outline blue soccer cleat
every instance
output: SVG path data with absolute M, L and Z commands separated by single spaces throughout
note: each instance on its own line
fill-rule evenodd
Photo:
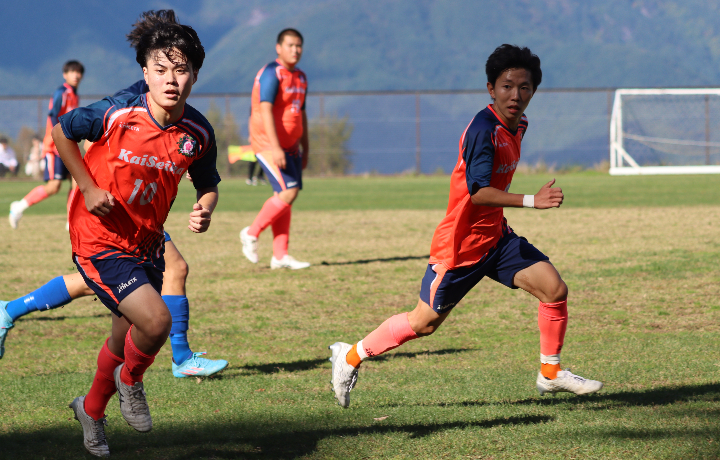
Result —
M 172 372 L 175 377 L 180 378 L 196 376 L 194 377 L 203 377 L 210 376 L 219 372 L 226 368 L 229 363 L 225 360 L 212 360 L 200 357 L 206 354 L 206 352 L 196 352 L 189 358 L 179 365 L 172 361 Z
M 0 301 L 0 359 L 3 357 L 5 349 L 4 345 L 7 334 L 10 329 L 14 327 L 12 319 L 6 311 L 6 307 L 9 302 L 7 301 Z

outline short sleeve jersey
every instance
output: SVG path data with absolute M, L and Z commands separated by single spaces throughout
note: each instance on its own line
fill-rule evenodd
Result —
M 46 126 L 45 136 L 43 142 L 43 154 L 58 154 L 53 140 L 51 134 L 53 128 L 58 122 L 59 117 L 71 111 L 79 106 L 79 98 L 75 88 L 65 82 L 54 93 L 52 98 L 49 103 L 49 111 Z
M 504 217 L 502 207 L 477 206 L 472 203 L 471 196 L 480 189 L 488 186 L 504 191 L 508 191 L 520 157 L 522 139 L 527 128 L 527 118 L 523 115 L 517 129 L 513 132 L 499 119 L 491 105 L 475 116 L 462 135 L 459 144 L 459 156 L 451 177 L 449 202 L 446 215 L 437 228 L 432 239 L 430 264 L 443 264 L 449 269 L 471 265 L 481 261 L 484 257 L 497 243 L 504 234 L 511 232 Z
M 97 186 L 110 192 L 116 200 L 110 213 L 102 217 L 94 216 L 87 210 L 81 192 L 74 195 L 69 214 L 72 253 L 84 257 L 130 257 L 138 263 L 160 266 L 164 237 L 163 226 L 178 190 L 178 184 L 186 171 L 190 172 L 196 189 L 215 187 L 220 181 L 216 166 L 217 149 L 212 127 L 198 111 L 186 104 L 181 119 L 175 123 L 162 127 L 153 118 L 147 102 L 147 93 L 126 99 L 106 98 L 89 106 L 77 109 L 59 119 L 65 136 L 75 141 L 87 139 L 93 143 L 83 159 Z
M 281 148 L 287 152 L 298 152 L 299 142 L 303 134 L 302 112 L 305 108 L 305 99 L 307 91 L 307 80 L 304 72 L 296 67 L 292 72 L 277 61 L 273 61 L 262 68 L 255 78 L 251 97 L 250 138 L 251 145 L 254 151 L 259 153 L 268 149 L 270 145 L 260 111 L 260 102 L 271 102 L 273 106 L 273 113 L 276 131 Z

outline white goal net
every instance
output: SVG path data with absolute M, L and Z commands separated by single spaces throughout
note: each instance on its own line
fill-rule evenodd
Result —
M 668 174 L 695 174 L 720 173 L 720 88 L 714 89 L 618 89 L 615 94 L 610 127 L 610 175 Z

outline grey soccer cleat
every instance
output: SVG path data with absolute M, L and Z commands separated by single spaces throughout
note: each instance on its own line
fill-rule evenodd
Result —
M 114 375 L 115 383 L 117 388 L 121 412 L 126 421 L 131 427 L 140 432 L 149 432 L 152 428 L 152 420 L 146 398 L 146 394 L 142 382 L 137 382 L 132 386 L 123 383 L 120 377 L 122 367 L 126 364 L 122 364 L 115 368 Z
M 337 342 L 328 347 L 331 351 L 331 356 L 329 359 L 332 364 L 332 371 L 331 382 L 334 393 L 339 405 L 345 408 L 349 407 L 350 402 L 350 398 L 349 394 L 356 384 L 358 376 L 358 369 L 347 363 L 346 357 L 348 352 L 352 347 L 349 343 Z
M 547 393 L 568 392 L 580 395 L 593 393 L 599 391 L 603 386 L 603 382 L 587 379 L 573 374 L 568 370 L 559 371 L 556 379 L 549 379 L 545 377 L 539 372 L 536 383 L 537 388 L 541 396 Z
M 104 428 L 107 424 L 105 416 L 96 421 L 86 413 L 84 407 L 85 395 L 74 399 L 69 406 L 75 412 L 75 419 L 79 421 L 83 429 L 84 439 L 84 445 L 90 454 L 100 457 L 109 457 L 110 454 L 107 442 Z

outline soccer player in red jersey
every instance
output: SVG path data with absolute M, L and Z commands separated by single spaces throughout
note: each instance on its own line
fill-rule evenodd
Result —
M 278 34 L 276 47 L 277 59 L 263 67 L 256 76 L 251 98 L 250 138 L 252 148 L 275 194 L 266 201 L 251 226 L 243 228 L 240 234 L 244 254 L 253 264 L 258 262 L 257 244 L 260 233 L 271 225 L 274 234 L 271 264 L 271 269 L 282 268 L 299 269 L 310 267 L 310 263 L 298 261 L 288 254 L 291 207 L 302 187 L 302 171 L 307 165 L 309 149 L 305 103 L 307 80 L 305 74 L 296 66 L 302 56 L 303 36 L 296 29 L 285 29 Z
M 560 188 L 552 187 L 554 180 L 546 184 L 534 195 L 508 193 L 514 172 L 520 159 L 520 146 L 528 125 L 524 112 L 542 79 L 539 58 L 528 49 L 505 44 L 499 47 L 491 54 L 486 63 L 487 87 L 493 102 L 475 116 L 460 139 L 458 160 L 451 176 L 450 196 L 446 216 L 439 224 L 432 239 L 430 260 L 422 282 L 418 304 L 413 311 L 392 316 L 362 340 L 354 345 L 338 342 L 331 345 L 332 383 L 336 398 L 342 407 L 349 407 L 349 394 L 357 381 L 358 369 L 363 360 L 395 348 L 408 341 L 432 334 L 440 326 L 460 300 L 485 276 L 514 289 L 521 288 L 539 299 L 538 323 L 540 331 L 540 370 L 536 383 L 540 394 L 564 391 L 579 394 L 594 393 L 602 388 L 602 382 L 582 378 L 560 368 L 560 355 L 567 324 L 567 286 L 547 257 L 526 240 L 513 232 L 503 215 L 503 207 L 547 209 L 560 207 L 564 197 Z
M 97 373 L 88 394 L 77 398 L 70 405 L 83 428 L 85 448 L 96 456 L 108 456 L 109 450 L 104 431 L 104 411 L 111 396 L 118 391 L 121 413 L 130 426 L 141 432 L 151 431 L 152 422 L 143 387 L 143 376 L 171 331 L 171 316 L 160 295 L 163 265 L 164 224 L 184 173 L 190 171 L 197 194 L 197 202 L 190 213 L 188 229 L 199 234 L 209 228 L 212 212 L 217 204 L 219 176 L 216 169 L 217 150 L 212 127 L 201 114 L 186 103 L 204 60 L 204 50 L 196 33 L 190 26 L 177 24 L 173 10 L 144 13 L 129 36 L 138 35 L 133 47 L 149 88 L 148 93 L 128 99 L 107 98 L 61 117 L 52 134 L 59 153 L 81 190 L 73 198 L 70 211 L 70 235 L 74 262 L 88 285 L 114 314 L 111 333 L 99 353 Z M 94 142 L 83 159 L 77 145 L 82 138 Z
M 63 180 L 67 179 L 72 180 L 68 171 L 59 156 L 51 135 L 52 128 L 57 124 L 59 117 L 78 107 L 79 101 L 77 89 L 84 75 L 84 67 L 80 62 L 72 60 L 65 63 L 63 67 L 63 77 L 66 82 L 57 89 L 49 103 L 49 112 L 46 124 L 46 131 L 42 146 L 42 151 L 46 161 L 46 166 L 44 174 L 45 185 L 37 186 L 22 199 L 11 203 L 9 217 L 11 228 L 16 229 L 24 211 L 29 207 L 59 192 Z M 68 210 L 73 190 L 71 184 L 68 199 Z

